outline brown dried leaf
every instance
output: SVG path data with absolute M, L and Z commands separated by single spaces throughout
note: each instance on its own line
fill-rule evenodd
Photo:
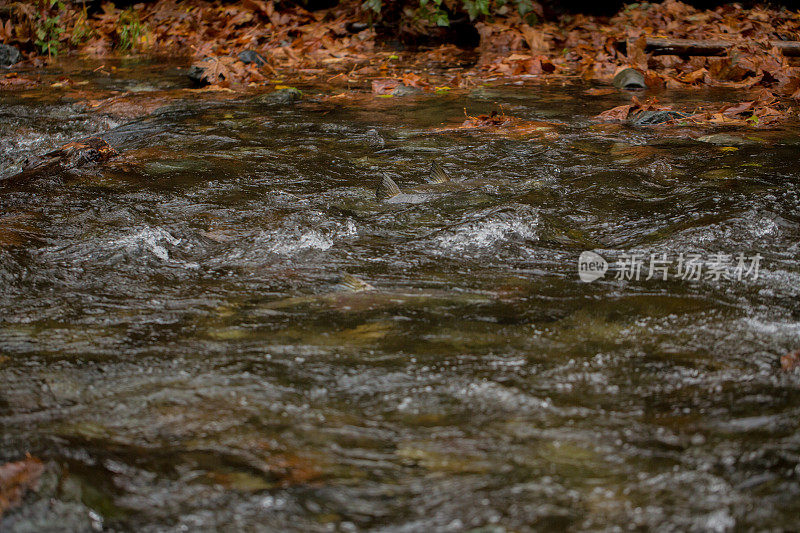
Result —
M 424 88 L 430 85 L 425 79 L 418 75 L 412 72 L 405 74 L 402 79 L 402 83 L 406 86 L 409 87 Z
M 377 79 L 372 81 L 372 92 L 375 94 L 382 95 L 391 94 L 394 89 L 401 85 L 401 81 L 396 79 Z
M 782 356 L 780 361 L 782 370 L 787 372 L 792 371 L 800 367 L 800 349 Z
M 539 53 L 545 53 L 549 52 L 550 47 L 544 32 L 533 28 L 527 24 L 523 24 L 520 29 L 520 30 L 525 41 L 532 52 Z
M 434 131 L 447 132 L 465 130 L 477 130 L 484 133 L 511 136 L 535 136 L 548 139 L 557 138 L 556 124 L 547 122 L 526 120 L 493 111 L 490 115 L 484 114 L 476 116 L 467 116 L 465 121 L 457 126 L 438 128 Z
M 591 88 L 584 91 L 583 94 L 594 96 L 600 96 L 614 94 L 618 92 L 615 88 Z
M 218 83 L 222 80 L 230 82 L 237 78 L 242 76 L 243 64 L 236 59 L 232 57 L 225 56 L 221 57 L 210 56 L 206 60 L 196 65 L 204 69 L 204 77 L 209 83 L 213 84 Z
M 694 84 L 704 80 L 708 72 L 706 68 L 701 68 L 691 72 L 683 74 L 676 76 L 676 79 L 683 83 L 690 84 Z
M 639 107 L 632 104 L 624 104 L 605 111 L 599 114 L 594 118 L 605 121 L 625 121 L 634 107 Z
M 32 88 L 38 86 L 39 82 L 33 79 L 19 76 L 15 73 L 12 73 L 0 78 L 0 89 L 7 90 L 15 89 L 19 90 Z
M 647 55 L 645 52 L 645 47 L 647 42 L 646 37 L 643 35 L 634 41 L 629 41 L 628 45 L 627 54 L 628 61 L 630 65 L 638 68 L 643 71 L 646 71 L 648 67 L 647 59 Z
M 39 479 L 44 471 L 44 466 L 41 461 L 37 458 L 27 455 L 25 459 L 17 462 L 7 463 L 0 466 L 0 517 L 7 510 L 19 505 L 26 491 L 37 488 Z
M 750 101 L 748 102 L 744 102 L 734 105 L 723 108 L 722 111 L 723 114 L 733 116 L 742 114 L 748 111 L 752 114 L 752 111 L 756 101 Z

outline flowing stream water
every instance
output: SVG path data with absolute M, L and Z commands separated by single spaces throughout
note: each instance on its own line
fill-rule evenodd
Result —
M 24 160 L 88 135 L 101 134 L 122 156 L 98 167 L 53 173 L 0 190 L 0 284 L 0 464 L 32 454 L 46 463 L 40 486 L 0 519 L 2 531 L 419 531 L 658 530 L 662 531 L 793 530 L 800 515 L 800 375 L 780 370 L 779 356 L 800 347 L 800 136 L 794 124 L 775 130 L 741 130 L 720 144 L 697 141 L 708 130 L 595 124 L 591 116 L 628 100 L 627 94 L 587 98 L 584 85 L 488 85 L 463 93 L 380 98 L 365 93 L 351 103 L 318 97 L 324 88 L 306 87 L 300 102 L 271 104 L 245 95 L 224 101 L 180 97 L 136 121 L 105 118 L 46 89 L 0 94 L 0 179 L 15 175 Z M 435 131 L 499 106 L 514 117 L 557 123 L 547 136 Z M 103 89 L 160 90 L 185 83 L 169 68 L 107 79 L 88 68 L 71 76 Z M 679 255 L 697 254 L 707 263 L 717 254 L 761 258 L 758 269 L 716 277 L 708 263 L 699 279 L 682 279 L 676 271 Z M 385 172 L 405 191 L 419 191 L 419 203 L 378 203 L 374 189 Z M 588 284 L 578 278 L 578 257 L 591 249 L 611 264 L 606 276 Z M 723 98 L 724 92 L 665 93 L 660 100 L 686 105 Z M 634 253 L 643 257 L 642 275 L 618 279 L 620 262 Z M 674 261 L 667 280 L 649 275 L 650 253 Z M 434 159 L 452 178 L 448 185 L 423 187 Z M 363 291 L 347 286 L 350 275 L 373 287 Z

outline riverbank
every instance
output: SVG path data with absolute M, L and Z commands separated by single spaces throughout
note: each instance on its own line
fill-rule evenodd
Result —
M 45 83 L 51 86 L 70 85 L 71 80 L 50 80 L 39 72 L 71 55 L 112 61 L 122 56 L 183 58 L 196 90 L 226 92 L 264 91 L 273 87 L 325 82 L 342 93 L 367 88 L 380 97 L 395 96 L 399 86 L 428 93 L 467 90 L 492 81 L 557 83 L 583 81 L 591 96 L 612 91 L 613 76 L 626 67 L 641 72 L 644 88 L 633 93 L 649 109 L 664 109 L 656 100 L 666 90 L 731 89 L 736 98 L 722 107 L 702 110 L 680 110 L 697 122 L 762 127 L 796 117 L 800 88 L 800 60 L 785 51 L 784 43 L 796 41 L 800 35 L 800 14 L 786 9 L 736 9 L 728 6 L 702 11 L 672 0 L 656 5 L 635 3 L 611 18 L 569 15 L 549 22 L 539 18 L 535 7 L 526 17 L 511 9 L 500 16 L 477 18 L 458 28 L 461 33 L 474 31 L 478 38 L 476 48 L 461 47 L 442 41 L 458 39 L 440 29 L 411 16 L 389 35 L 380 19 L 358 2 L 343 1 L 333 8 L 310 12 L 296 5 L 276 7 L 274 3 L 257 0 L 228 4 L 193 0 L 177 3 L 162 1 L 120 9 L 106 5 L 103 12 L 91 14 L 68 4 L 40 11 L 18 5 L 0 22 L 2 42 L 22 51 L 19 58 L 0 79 L 0 90 L 27 89 Z M 673 56 L 668 47 L 654 47 L 653 40 L 673 42 L 677 39 L 722 44 L 721 56 L 686 55 L 709 52 L 697 47 Z M 420 47 L 402 43 L 403 35 L 428 33 L 441 40 Z M 112 76 L 114 69 L 100 69 Z

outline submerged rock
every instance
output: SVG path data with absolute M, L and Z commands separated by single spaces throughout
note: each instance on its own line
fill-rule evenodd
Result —
M 47 153 L 42 156 L 26 161 L 21 172 L 6 179 L 1 183 L 15 183 L 31 179 L 43 174 L 82 168 L 106 161 L 118 155 L 117 151 L 104 140 L 98 137 L 91 137 L 81 141 L 68 143 L 53 151 Z
M 411 96 L 421 94 L 422 90 L 416 87 L 408 86 L 401 84 L 391 91 L 390 95 L 397 96 Z
M 42 233 L 34 224 L 37 217 L 35 214 L 25 211 L 1 215 L 0 218 L 0 248 L 5 248 L 23 246 L 29 243 L 37 243 L 41 242 Z
M 4 44 L 0 44 L 0 66 L 7 67 L 13 65 L 19 61 L 21 56 L 20 52 L 16 47 Z
M 277 105 L 288 105 L 300 101 L 302 98 L 302 91 L 293 87 L 285 87 L 272 92 L 254 97 L 251 101 L 256 104 Z
M 705 180 L 727 180 L 735 178 L 737 175 L 736 169 L 729 167 L 724 167 L 722 168 L 713 169 L 700 173 L 698 177 Z
M 755 140 L 745 138 L 725 133 L 718 133 L 716 134 L 711 134 L 702 136 L 697 138 L 698 141 L 723 146 L 741 146 L 758 144 Z
M 629 123 L 637 126 L 656 125 L 663 124 L 689 117 L 690 115 L 681 112 L 670 110 L 650 110 L 646 111 L 640 111 L 636 113 L 628 118 Z
M 187 74 L 188 78 L 197 86 L 204 86 L 209 84 L 209 83 L 206 77 L 206 70 L 203 66 L 197 65 L 192 65 Z
M 372 24 L 365 22 L 348 22 L 345 27 L 348 32 L 352 34 L 356 34 L 369 28 Z
M 619 89 L 630 90 L 635 90 L 646 89 L 645 76 L 638 70 L 632 68 L 628 68 L 621 71 L 615 75 L 612 82 L 614 86 Z
M 370 128 L 365 134 L 366 141 L 368 146 L 373 149 L 377 150 L 385 148 L 385 141 L 379 132 L 374 128 Z

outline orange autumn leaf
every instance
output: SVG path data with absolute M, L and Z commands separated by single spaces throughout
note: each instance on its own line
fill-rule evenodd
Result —
M 787 372 L 792 371 L 795 369 L 800 368 L 800 349 L 782 356 L 780 361 L 782 370 Z
M 635 106 L 634 104 L 624 104 L 605 111 L 595 116 L 596 119 L 607 121 L 625 121 Z
M 591 88 L 584 91 L 583 94 L 594 96 L 600 96 L 614 94 L 618 93 L 617 89 L 608 87 L 609 88 Z
M 396 79 L 377 79 L 372 81 L 372 93 L 379 95 L 384 95 L 391 94 L 393 90 L 401 85 L 401 81 Z
M 632 42 L 629 42 L 628 46 L 627 57 L 629 65 L 637 68 L 643 71 L 647 71 L 647 55 L 645 52 L 646 38 L 643 34 L 639 38 Z
M 44 471 L 44 466 L 39 459 L 28 455 L 26 458 L 20 461 L 0 465 L 0 517 L 7 510 L 17 506 L 21 503 L 23 495 L 29 490 L 34 489 L 38 486 L 39 479 Z
M 738 115 L 752 110 L 755 104 L 755 101 L 750 101 L 748 102 L 743 102 L 739 104 L 734 105 L 723 108 L 722 113 L 726 115 Z
M 502 112 L 493 111 L 492 113 L 475 116 L 467 115 L 465 110 L 466 119 L 461 124 L 454 126 L 448 126 L 435 129 L 436 132 L 479 131 L 483 133 L 518 137 L 523 136 L 534 136 L 553 139 L 558 137 L 556 130 L 556 124 L 542 121 L 530 121 L 507 115 Z
M 407 73 L 402 77 L 402 82 L 405 86 L 409 87 L 424 88 L 429 86 L 430 84 L 420 76 L 414 73 Z

